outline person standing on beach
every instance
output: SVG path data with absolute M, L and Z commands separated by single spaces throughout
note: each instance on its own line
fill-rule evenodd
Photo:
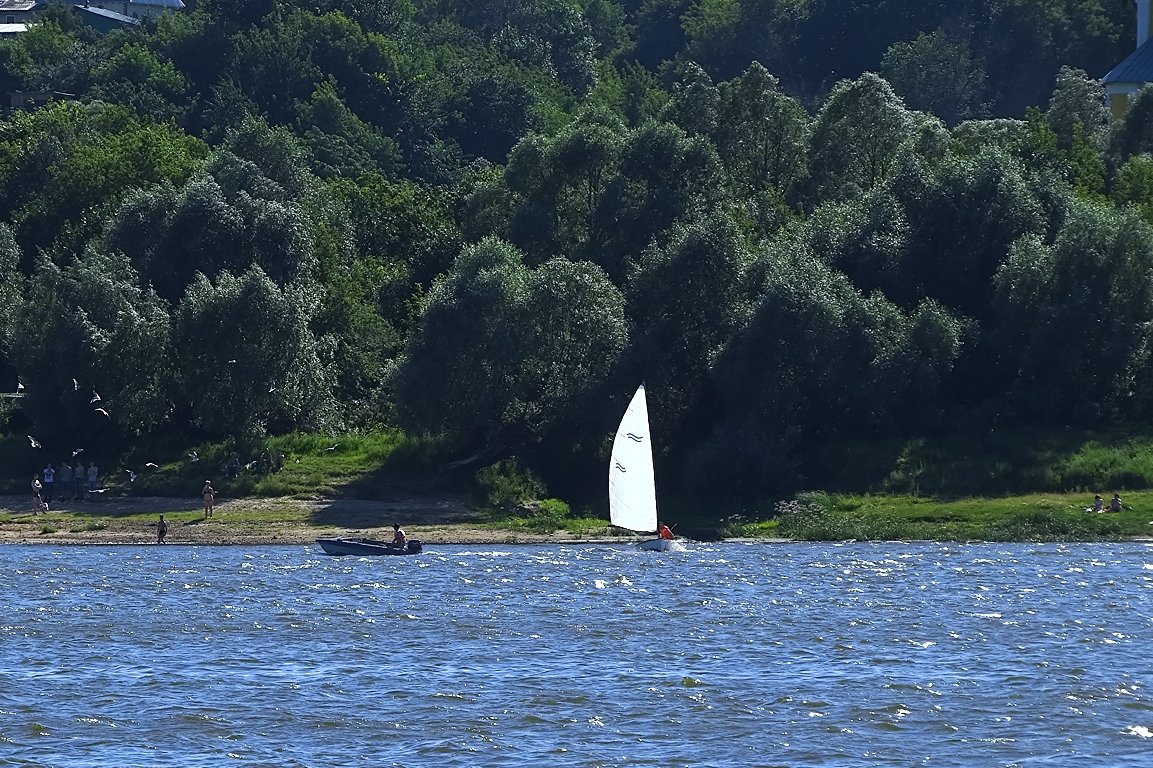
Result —
M 34 510 L 36 514 L 48 510 L 48 505 L 43 501 L 42 494 L 43 487 L 40 481 L 39 476 L 34 474 L 31 482 L 31 486 L 33 497 Z
M 157 526 L 157 544 L 165 544 L 165 542 L 168 527 L 164 519 L 164 515 L 160 514 Z
M 202 490 L 202 495 L 204 507 L 205 517 L 212 517 L 213 513 L 215 494 L 215 490 L 211 485 L 210 481 L 206 481 Z
M 84 501 L 83 494 L 83 490 L 85 479 L 85 467 L 83 461 L 77 463 L 77 465 L 74 471 L 74 485 L 73 489 L 74 493 L 73 498 L 74 501 Z
M 67 500 L 69 494 L 73 488 L 74 478 L 73 469 L 67 461 L 62 463 L 57 475 L 57 481 L 60 485 L 61 489 L 61 498 Z
M 94 460 L 89 466 L 86 473 L 88 485 L 89 499 L 94 501 L 97 488 L 98 469 Z
M 55 475 L 56 471 L 53 464 L 49 463 L 43 470 L 43 500 L 46 506 L 53 501 L 53 493 L 55 485 Z

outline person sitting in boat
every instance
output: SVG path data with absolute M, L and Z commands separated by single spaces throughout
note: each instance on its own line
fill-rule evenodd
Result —
M 675 538 L 673 533 L 669 527 L 662 522 L 658 527 L 658 532 L 659 538 L 664 539 L 671 540 Z
M 1114 492 L 1109 508 L 1111 512 L 1122 512 L 1122 505 L 1121 500 L 1119 494 L 1115 493 Z
M 407 543 L 407 537 L 405 532 L 399 524 L 393 524 L 394 534 L 391 544 L 395 546 L 405 547 Z
M 1098 493 L 1094 498 L 1092 509 L 1092 511 L 1097 512 L 1102 512 L 1104 508 L 1104 503 L 1102 498 Z

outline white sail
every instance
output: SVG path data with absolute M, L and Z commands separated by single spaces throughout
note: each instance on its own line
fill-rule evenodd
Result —
M 613 525 L 635 531 L 655 531 L 657 527 L 657 515 L 654 474 L 645 389 L 642 384 L 632 399 L 615 436 L 609 468 L 609 494 L 610 520 Z

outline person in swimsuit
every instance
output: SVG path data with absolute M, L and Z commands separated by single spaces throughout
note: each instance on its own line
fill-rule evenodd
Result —
M 211 517 L 213 514 L 215 494 L 215 490 L 211 485 L 210 481 L 206 481 L 202 490 L 202 495 L 205 517 Z
M 407 537 L 405 532 L 399 524 L 393 524 L 394 534 L 392 542 L 392 546 L 398 546 L 403 547 L 407 545 Z
M 43 488 L 38 475 L 34 475 L 31 482 L 31 487 L 33 495 L 33 500 L 34 510 L 36 514 L 48 510 L 48 505 L 43 501 L 42 494 Z

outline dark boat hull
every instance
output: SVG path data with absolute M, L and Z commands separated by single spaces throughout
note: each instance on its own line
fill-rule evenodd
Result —
M 316 540 L 326 554 L 336 556 L 348 555 L 359 556 L 398 555 L 410 555 L 422 553 L 422 545 L 420 541 L 415 539 L 409 540 L 406 546 L 395 546 L 383 541 L 353 537 L 321 537 Z

